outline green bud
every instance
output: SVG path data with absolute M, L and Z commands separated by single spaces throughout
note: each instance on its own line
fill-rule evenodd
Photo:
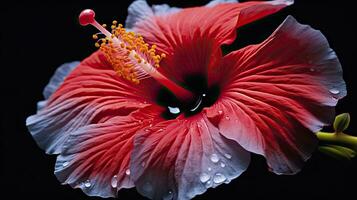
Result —
M 325 146 L 319 146 L 319 151 L 329 156 L 333 157 L 337 159 L 350 160 L 354 157 L 356 156 L 356 151 L 353 150 L 349 148 L 337 145 L 327 145 Z
M 348 128 L 350 121 L 350 117 L 349 113 L 344 113 L 342 114 L 341 114 L 337 116 L 336 117 L 333 125 L 336 133 L 338 133 L 342 132 L 346 129 Z

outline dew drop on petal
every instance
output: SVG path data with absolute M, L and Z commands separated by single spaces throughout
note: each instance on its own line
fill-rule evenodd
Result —
M 221 162 L 220 165 L 223 169 L 226 165 L 224 164 L 226 163 Z
M 143 130 L 146 132 L 147 132 L 151 131 L 148 129 Z
M 84 183 L 84 186 L 87 188 L 91 187 L 92 184 L 91 184 L 90 180 L 86 180 Z
M 316 70 L 313 68 L 308 69 L 311 71 L 309 72 L 314 72 Z
M 221 110 L 219 110 L 218 113 L 221 114 L 224 112 Z
M 63 163 L 62 166 L 64 167 L 68 166 L 69 162 L 67 161 Z
M 213 182 L 217 184 L 223 183 L 226 179 L 226 178 L 223 174 L 219 173 L 216 173 L 213 178 Z
M 213 153 L 210 158 L 210 159 L 213 163 L 217 163 L 219 160 L 219 158 L 217 154 Z
M 231 159 L 232 157 L 230 154 L 226 153 L 224 155 L 227 159 Z
M 213 169 L 210 167 L 208 167 L 208 171 L 211 171 Z
M 204 93 L 201 95 L 204 97 L 207 95 Z
M 125 172 L 126 175 L 130 175 L 131 171 L 130 173 L 130 169 L 127 169 Z
M 114 188 L 118 187 L 117 186 L 118 180 L 117 179 L 117 175 L 114 175 L 111 180 L 111 186 Z
M 167 194 L 163 199 L 164 200 L 172 200 L 173 198 L 173 193 L 170 189 Z
M 179 114 L 180 113 L 180 109 L 177 107 L 172 107 L 168 106 L 169 112 L 172 114 Z
M 340 93 L 340 91 L 336 89 L 331 89 L 329 90 L 330 92 L 331 93 L 336 95 Z
M 225 117 L 226 120 L 230 120 L 230 117 L 228 116 Z
M 197 123 L 197 127 L 200 128 L 201 126 L 201 124 Z
M 205 183 L 210 180 L 210 175 L 208 175 L 208 174 L 203 172 L 200 176 L 201 177 L 199 177 L 201 182 L 204 183 Z
M 205 183 L 206 188 L 208 188 L 212 186 L 212 182 L 211 181 L 207 181 L 206 185 Z

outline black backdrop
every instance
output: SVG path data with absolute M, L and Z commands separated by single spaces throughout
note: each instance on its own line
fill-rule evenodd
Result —
M 1 6 L 1 65 L 0 69 L 1 79 L 1 170 L 1 191 L 7 197 L 1 199 L 12 199 L 16 196 L 31 198 L 68 199 L 98 199 L 94 197 L 87 197 L 78 189 L 74 190 L 67 186 L 63 186 L 58 182 L 53 174 L 55 156 L 46 155 L 43 151 L 38 148 L 25 127 L 25 118 L 35 112 L 36 102 L 42 98 L 42 90 L 57 66 L 64 62 L 83 59 L 95 50 L 91 36 L 95 29 L 81 27 L 77 21 L 77 16 L 83 8 L 92 8 L 96 10 L 98 21 L 109 23 L 114 19 L 124 23 L 127 13 L 127 7 L 131 3 L 117 0 L 113 2 L 74 2 L 70 3 L 55 1 L 48 3 L 43 3 L 32 1 L 25 3 L 10 2 L 10 4 Z M 240 177 L 228 184 L 214 189 L 209 189 L 204 195 L 200 195 L 195 199 L 242 199 L 269 198 L 318 197 L 326 197 L 337 196 L 352 199 L 356 199 L 356 181 L 357 159 L 350 161 L 338 161 L 316 152 L 306 164 L 302 172 L 294 176 L 278 176 L 267 171 L 264 159 L 258 156 L 254 156 L 249 169 Z M 353 80 L 353 68 L 355 64 L 357 32 L 355 28 L 356 20 L 354 8 L 352 1 L 321 1 L 297 0 L 294 5 L 274 15 L 242 28 L 239 32 L 239 39 L 229 49 L 235 49 L 253 43 L 260 42 L 270 34 L 287 15 L 292 14 L 299 21 L 322 31 L 328 39 L 332 47 L 337 53 L 343 66 L 349 94 L 337 105 L 337 113 L 350 112 L 352 117 L 351 125 L 348 132 L 357 134 L 357 126 L 353 122 L 357 122 L 357 115 L 353 110 L 353 102 L 357 100 L 353 95 L 353 90 L 356 86 L 356 80 Z M 145 199 L 133 189 L 119 191 L 119 199 Z M 168 1 L 172 6 L 185 7 L 204 4 L 208 1 Z M 148 1 L 153 4 L 163 3 L 166 1 Z M 350 193 L 355 196 L 349 197 Z

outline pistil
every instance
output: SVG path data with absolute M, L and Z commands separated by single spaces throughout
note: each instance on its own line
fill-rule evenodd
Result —
M 165 76 L 156 69 L 160 67 L 159 62 L 167 56 L 164 54 L 158 55 L 156 52 L 156 46 L 154 43 L 149 49 L 149 44 L 146 43 L 141 35 L 126 31 L 121 24 L 117 24 L 117 21 L 113 21 L 111 27 L 112 31 L 110 33 L 104 26 L 99 24 L 95 19 L 95 11 L 88 9 L 81 11 L 79 18 L 79 21 L 81 25 L 85 26 L 89 24 L 98 29 L 105 37 L 98 39 L 98 34 L 94 34 L 93 38 L 97 40 L 96 45 L 104 54 L 112 66 L 114 71 L 120 76 L 129 81 L 135 84 L 139 84 L 141 80 L 151 77 L 168 89 L 180 100 L 184 102 L 190 102 L 194 97 L 193 93 L 179 85 Z

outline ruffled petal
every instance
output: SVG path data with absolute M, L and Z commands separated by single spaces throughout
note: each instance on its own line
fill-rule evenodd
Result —
M 43 92 L 43 96 L 47 99 L 56 91 L 63 82 L 66 77 L 72 72 L 74 68 L 78 66 L 80 62 L 79 61 L 76 61 L 72 62 L 63 64 L 59 67 L 57 69 L 53 76 L 51 78 L 49 82 L 46 86 Z
M 238 3 L 238 0 L 213 0 L 211 1 L 207 4 L 205 5 L 209 7 L 211 6 L 215 6 L 219 4 L 228 3 Z
M 143 36 L 146 42 L 157 45 L 157 50 L 169 56 L 159 64 L 162 66 L 161 71 L 172 79 L 183 82 L 187 76 L 200 74 L 204 76 L 210 67 L 216 66 L 221 57 L 220 45 L 230 43 L 234 41 L 236 34 L 236 28 L 268 15 L 274 13 L 292 3 L 291 1 L 279 1 L 259 2 L 231 3 L 216 4 L 215 6 L 198 7 L 183 9 L 170 14 L 149 16 L 142 14 L 138 19 L 132 29 Z M 142 1 L 132 6 L 129 13 L 143 13 L 146 2 Z M 150 8 L 146 6 L 145 9 L 148 13 Z M 131 15 L 127 18 L 131 20 Z
M 151 127 L 138 132 L 134 140 L 134 149 L 131 160 L 131 167 L 132 177 L 139 192 L 146 197 L 153 199 L 179 199 L 181 200 L 190 199 L 199 194 L 201 194 L 211 187 L 215 187 L 223 183 L 227 183 L 231 180 L 237 177 L 246 170 L 250 160 L 250 154 L 235 142 L 226 138 L 221 135 L 216 127 L 212 125 L 204 115 L 200 114 L 186 120 L 183 118 L 172 120 L 166 120 Z
M 68 184 L 75 188 L 81 188 L 88 196 L 113 197 L 117 197 L 117 191 L 123 188 L 127 188 L 134 187 L 129 165 L 130 157 L 133 147 L 133 138 L 136 132 L 154 121 L 161 120 L 160 115 L 161 108 L 150 106 L 135 112 L 128 116 L 120 116 L 112 118 L 104 123 L 94 124 L 82 127 L 71 133 L 66 141 L 63 145 L 61 154 L 57 158 L 55 169 L 55 174 L 59 180 L 64 184 Z
M 135 24 L 141 21 L 151 17 L 169 14 L 172 14 L 181 10 L 183 8 L 171 7 L 167 4 L 162 4 L 149 6 L 146 0 L 135 0 L 128 8 L 128 16 L 125 23 L 126 27 L 126 28 L 131 29 L 136 26 L 135 25 Z M 212 1 L 205 5 L 208 6 L 213 6 L 224 3 L 238 3 L 238 1 L 236 0 L 212 0 Z
M 51 89 L 45 90 L 45 94 L 50 96 L 46 103 L 42 103 L 43 108 L 36 114 L 27 118 L 26 123 L 30 132 L 40 147 L 50 154 L 61 152 L 61 147 L 70 133 L 76 131 L 77 129 L 91 124 L 102 123 L 116 116 L 124 116 L 140 108 L 153 101 L 159 86 L 153 79 L 144 79 L 141 84 L 135 85 L 117 76 L 108 63 L 102 53 L 96 52 L 78 65 L 64 81 L 58 89 L 51 95 L 55 87 L 46 87 Z M 52 86 L 56 78 L 55 76 L 50 83 Z
M 37 109 L 38 111 L 42 109 L 46 104 L 47 103 L 47 99 L 53 94 L 55 90 L 57 90 L 60 85 L 68 75 L 79 63 L 79 61 L 75 61 L 73 62 L 65 63 L 58 67 L 56 71 L 52 77 L 49 82 L 46 86 L 43 92 L 43 96 L 45 97 L 45 100 L 39 101 L 37 104 Z
M 125 22 L 125 27 L 129 29 L 132 29 L 136 24 L 137 23 L 148 18 L 161 15 L 170 14 L 174 13 L 180 10 L 181 10 L 181 8 L 171 7 L 170 6 L 166 4 L 154 5 L 150 7 L 146 1 L 147 0 L 135 0 L 128 8 L 128 14 L 127 18 Z
M 293 17 L 289 16 L 283 23 L 270 37 L 260 44 L 252 45 L 225 56 L 221 67 L 211 73 L 210 80 L 212 84 L 220 83 L 222 91 L 221 96 L 217 103 L 206 111 L 209 119 L 218 124 L 223 135 L 236 141 L 246 149 L 252 152 L 265 155 L 269 166 L 275 173 L 293 174 L 299 171 L 303 162 L 310 157 L 316 146 L 316 138 L 313 132 L 320 130 L 323 126 L 331 123 L 334 117 L 334 107 L 339 99 L 346 95 L 346 87 L 342 75 L 342 69 L 334 51 L 330 48 L 326 39 L 321 33 L 308 26 L 299 24 Z

